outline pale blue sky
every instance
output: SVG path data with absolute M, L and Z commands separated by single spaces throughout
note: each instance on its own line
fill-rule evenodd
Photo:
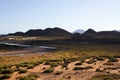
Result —
M 2 33 L 6 33 L 20 31 L 26 31 L 30 29 L 44 29 L 48 27 L 60 27 L 72 32 L 73 31 L 77 29 L 83 29 L 85 30 L 89 28 L 92 28 L 98 31 L 103 30 L 120 30 L 120 0 L 0 0 L 0 34 Z

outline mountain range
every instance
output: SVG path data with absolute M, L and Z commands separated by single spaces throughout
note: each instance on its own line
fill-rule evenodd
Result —
M 19 32 L 7 34 L 9 35 L 22 36 L 40 36 L 53 37 L 70 37 L 71 35 L 71 33 L 63 29 L 59 28 L 55 27 L 57 28 L 46 28 L 45 30 L 39 29 L 34 29 L 28 30 L 28 31 L 24 33 L 25 32 Z
M 96 32 L 96 31 L 92 29 L 87 29 L 89 30 L 85 31 L 81 29 L 77 30 L 72 33 L 71 33 L 66 30 L 60 28 L 54 27 L 56 28 L 47 28 L 43 30 L 41 29 L 33 29 L 29 30 L 26 32 L 21 32 L 11 33 L 7 35 L 20 36 L 38 36 L 53 37 L 72 37 L 70 36 L 74 37 L 72 36 L 76 37 L 74 36 L 78 37 L 82 35 L 83 36 L 91 36 L 97 38 L 119 38 L 120 36 L 120 32 L 118 31 L 104 31 Z

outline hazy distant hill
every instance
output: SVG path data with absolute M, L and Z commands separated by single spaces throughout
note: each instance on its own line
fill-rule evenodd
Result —
M 77 29 L 79 30 L 76 30 L 72 33 L 78 33 L 82 34 L 86 31 L 82 29 Z
M 24 33 L 22 32 L 18 32 L 11 34 L 8 35 L 22 36 L 42 36 L 55 37 L 70 37 L 72 34 L 69 32 L 63 29 L 59 28 L 48 28 L 44 30 L 40 29 L 34 29 L 28 30 L 28 31 Z

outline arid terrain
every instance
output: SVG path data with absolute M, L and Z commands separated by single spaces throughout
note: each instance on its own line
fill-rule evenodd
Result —
M 60 37 L 56 37 L 56 35 L 53 36 L 54 33 L 50 31 L 50 35 L 45 33 L 43 29 L 40 33 L 44 32 L 44 35 L 49 35 L 49 37 L 41 37 L 34 34 L 35 35 L 34 37 L 32 33 L 36 33 L 36 30 L 29 31 L 21 35 L 24 35 L 22 36 L 15 36 L 19 34 L 17 33 L 6 36 L 1 36 L 0 39 L 0 80 L 120 80 L 120 40 L 119 36 L 118 32 L 101 32 L 98 33 L 90 29 L 81 35 L 82 34 L 72 34 L 72 36 L 70 36 L 71 34 L 65 31 L 67 37 L 63 36 L 56 31 L 57 35 L 61 36 Z M 54 28 L 56 29 L 49 29 L 52 30 L 62 30 L 58 28 Z M 108 33 L 104 36 L 103 33 Z M 118 34 L 117 36 L 113 36 L 117 34 Z M 64 32 L 64 30 L 61 31 Z M 114 33 L 114 35 L 110 35 L 113 34 Z M 47 31 L 49 30 L 48 28 Z M 53 37 L 50 36 L 52 35 Z
M 119 75 L 120 73 L 120 58 L 117 58 L 118 62 L 109 62 L 109 59 L 108 58 L 104 58 L 102 59 L 101 57 L 101 61 L 99 58 L 98 60 L 94 58 L 95 59 L 91 58 L 90 59 L 86 59 L 84 62 L 78 61 L 76 61 L 68 63 L 69 64 L 65 67 L 61 65 L 57 65 L 53 66 L 55 63 L 52 63 L 53 65 L 51 65 L 44 63 L 40 64 L 36 66 L 32 69 L 28 69 L 28 72 L 20 74 L 21 73 L 15 72 L 12 74 L 10 79 L 7 80 L 16 80 L 17 77 L 29 75 L 30 74 L 38 75 L 41 76 L 36 79 L 37 80 L 89 80 L 96 75 L 100 75 L 117 74 Z M 27 68 L 25 67 L 20 67 L 23 68 Z M 52 69 L 53 67 L 53 71 Z M 94 80 L 94 78 L 92 79 Z M 14 67 L 15 69 L 15 66 Z
M 1 58 L 0 64 L 1 62 L 0 72 L 1 80 L 107 80 L 119 80 L 120 78 L 120 57 L 118 53 L 120 50 L 119 51 L 120 46 L 118 45 L 115 46 L 110 44 L 105 45 L 101 44 L 84 44 L 80 45 L 57 45 L 56 48 L 62 48 L 59 50 L 50 50 L 50 51 L 46 49 L 35 47 L 23 48 L 20 50 L 11 50 L 13 51 L 6 50 L 0 52 L 0 60 Z

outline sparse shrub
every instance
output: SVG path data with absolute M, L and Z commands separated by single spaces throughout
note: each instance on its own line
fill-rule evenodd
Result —
M 54 59 L 50 60 L 46 60 L 49 62 L 60 62 L 62 60 L 57 59 Z
M 79 58 L 70 58 L 69 61 L 72 62 L 79 60 Z
M 12 65 L 4 65 L 3 67 L 4 69 L 8 69 L 12 67 Z
M 21 67 L 28 67 L 29 65 L 29 63 L 27 62 L 23 62 L 25 63 L 21 63 L 20 66 Z
M 113 57 L 117 58 L 120 58 L 120 55 L 116 56 Z
M 114 58 L 115 57 L 110 57 L 109 60 L 109 62 L 118 62 L 118 59 Z
M 104 61 L 104 58 L 102 57 L 96 57 L 96 59 L 100 61 Z
M 11 75 L 5 74 L 1 76 L 0 79 L 1 80 L 7 79 L 11 78 Z
M 60 64 L 55 62 L 54 62 L 49 64 L 51 65 L 50 66 L 52 67 L 56 67 Z
M 5 69 L 1 71 L 1 74 L 11 74 L 15 71 L 12 69 Z
M 92 64 L 97 61 L 94 60 L 96 59 L 92 59 L 88 61 L 85 63 Z
M 102 72 L 104 71 L 99 69 L 101 68 L 97 68 L 96 71 L 97 72 Z
M 43 61 L 39 61 L 41 60 L 37 61 L 37 63 L 41 64 L 45 62 Z
M 46 69 L 44 66 L 43 70 Z
M 55 72 L 55 75 L 59 75 L 63 73 L 62 71 L 59 71 Z
M 50 62 L 45 62 L 44 65 L 50 65 Z
M 74 65 L 83 65 L 81 64 L 83 63 L 79 62 Z
M 106 62 L 108 63 L 104 63 L 103 65 L 114 65 L 114 63 L 110 62 Z
M 18 77 L 19 80 L 36 80 L 39 76 L 38 75 L 30 74 L 30 75 Z
M 70 62 L 71 61 L 63 61 L 65 62 L 61 65 L 64 67 L 67 67 Z
M 17 69 L 18 68 L 20 67 L 20 64 L 17 64 L 15 65 Z
M 26 68 L 28 69 L 33 69 L 34 67 L 35 66 L 31 65 Z
M 68 66 L 68 63 L 65 63 L 61 66 L 66 67 Z
M 54 68 L 50 67 L 50 68 L 44 71 L 43 73 L 52 73 L 54 70 Z
M 28 71 L 25 69 L 20 69 L 19 72 L 20 74 L 25 73 Z
M 120 74 L 107 74 L 105 75 L 98 75 L 94 76 L 91 80 L 119 80 L 120 78 Z
M 72 70 L 85 70 L 92 69 L 94 67 L 88 66 L 86 67 L 76 67 Z
M 71 78 L 71 76 L 69 76 L 66 78 L 70 80 Z
M 40 63 L 36 62 L 32 64 L 35 66 L 38 66 L 39 64 Z
M 116 67 L 106 67 L 108 68 L 104 68 L 104 70 L 111 69 L 112 70 L 116 70 L 118 68 Z

